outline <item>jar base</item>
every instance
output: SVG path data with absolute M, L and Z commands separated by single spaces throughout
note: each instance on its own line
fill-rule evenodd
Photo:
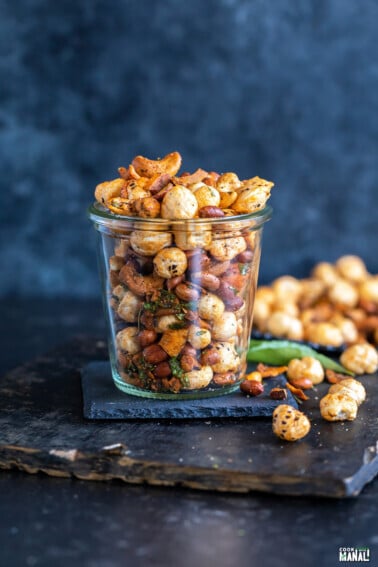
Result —
M 127 383 L 120 376 L 113 368 L 112 370 L 113 378 L 115 386 L 125 394 L 146 398 L 164 400 L 192 400 L 209 398 L 222 396 L 237 391 L 239 388 L 239 382 L 223 388 L 180 392 L 181 393 L 157 392 L 147 391 Z

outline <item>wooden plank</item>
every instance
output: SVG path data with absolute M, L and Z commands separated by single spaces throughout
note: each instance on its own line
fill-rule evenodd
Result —
M 147 483 L 171 486 L 176 485 L 207 490 L 246 492 L 253 490 L 286 494 L 342 497 L 356 495 L 378 472 L 377 440 L 378 426 L 376 407 L 378 384 L 377 376 L 363 377 L 369 398 L 360 408 L 358 417 L 354 422 L 330 423 L 321 420 L 317 406 L 327 387 L 324 383 L 311 393 L 313 399 L 305 405 L 312 422 L 311 433 L 303 440 L 294 444 L 285 443 L 274 437 L 271 431 L 271 420 L 267 418 L 157 421 L 88 421 L 83 418 L 80 382 L 80 368 L 89 361 L 106 359 L 105 344 L 98 340 L 85 338 L 70 343 L 10 373 L 0 381 L 0 467 L 7 469 L 14 467 L 32 473 L 43 472 L 49 475 L 97 480 L 119 479 L 132 483 Z

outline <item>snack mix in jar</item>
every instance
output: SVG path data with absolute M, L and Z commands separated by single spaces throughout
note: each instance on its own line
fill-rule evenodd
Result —
M 260 258 L 262 225 L 271 217 L 271 208 L 266 205 L 273 183 L 257 177 L 241 181 L 235 173 L 220 174 L 199 169 L 192 173 L 178 173 L 181 166 L 181 155 L 174 151 L 162 159 L 151 160 L 141 156 L 135 157 L 128 168 L 119 167 L 119 178 L 99 184 L 95 191 L 96 202 L 89 211 L 99 235 L 99 246 L 105 308 L 109 325 L 109 348 L 113 379 L 117 387 L 128 394 L 169 399 L 206 397 L 228 393 L 238 387 L 246 369 L 246 355 L 251 331 L 253 304 Z

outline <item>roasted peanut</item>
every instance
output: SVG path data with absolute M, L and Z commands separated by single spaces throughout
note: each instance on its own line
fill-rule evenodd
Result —
M 256 396 L 261 395 L 264 391 L 264 385 L 261 383 L 257 381 L 251 380 L 244 380 L 240 385 L 240 390 L 246 395 L 252 396 Z
M 156 344 L 151 344 L 153 345 L 148 346 L 143 349 L 143 355 L 145 359 L 148 363 L 155 364 L 165 361 L 168 357 L 168 355 L 160 345 Z
M 146 311 L 141 315 L 140 320 L 144 327 L 149 330 L 154 330 L 154 315 L 150 312 Z
M 225 386 L 233 384 L 237 379 L 236 375 L 234 373 L 230 372 L 225 372 L 227 373 L 218 373 L 214 374 L 213 379 L 213 381 L 216 385 L 221 386 Z
M 157 337 L 157 334 L 155 330 L 147 330 L 147 329 L 138 333 L 138 339 L 140 344 L 142 348 L 144 348 L 152 344 L 156 341 Z
M 254 256 L 253 252 L 250 250 L 245 250 L 245 251 L 241 253 L 237 256 L 236 260 L 241 263 L 248 263 L 252 261 Z
M 181 354 L 182 356 L 187 355 L 194 357 L 198 356 L 197 355 L 197 352 L 195 348 L 193 347 L 188 343 L 186 343 L 183 348 L 182 347 Z M 205 363 L 202 364 L 206 365 Z
M 172 290 L 179 284 L 184 280 L 184 275 L 180 275 L 182 276 L 179 276 L 167 279 L 167 288 L 170 292 Z
M 212 366 L 220 362 L 221 357 L 219 353 L 215 348 L 211 346 L 207 349 L 203 351 L 202 350 L 201 358 L 201 362 L 203 365 L 207 365 Z
M 235 296 L 234 298 L 227 300 L 226 301 L 226 306 L 229 311 L 233 311 L 234 312 L 239 310 L 244 304 L 244 302 L 242 298 L 238 296 Z
M 220 285 L 220 281 L 218 277 L 214 275 L 209 273 L 204 273 L 198 272 L 190 274 L 190 279 L 202 287 L 209 291 L 216 291 Z
M 170 376 L 171 376 L 172 372 L 171 368 L 168 362 L 164 361 L 157 364 L 157 365 L 153 371 L 154 376 L 157 378 L 166 378 Z
M 198 250 L 190 250 L 186 252 L 187 260 L 188 264 L 188 268 L 190 272 L 197 272 L 206 271 L 210 264 L 210 260 L 206 253 L 202 251 Z
M 218 290 L 217 294 L 220 296 L 222 300 L 226 302 L 235 298 L 235 292 L 233 287 L 228 282 L 222 281 L 221 280 Z
M 207 185 L 212 187 L 216 187 L 216 179 L 215 179 L 212 177 L 208 176 L 203 179 L 203 183 Z
M 287 399 L 287 390 L 283 388 L 275 387 L 274 389 L 273 387 L 269 394 L 270 398 L 276 400 L 282 400 Z
M 198 213 L 200 218 L 221 218 L 225 216 L 225 214 L 222 209 L 216 206 L 207 205 L 199 209 Z
M 201 367 L 194 356 L 187 354 L 183 354 L 180 360 L 180 365 L 183 371 L 185 372 L 189 372 L 195 369 L 199 369 Z
M 290 379 L 289 377 L 289 382 L 296 387 L 302 389 L 310 389 L 313 387 L 313 383 L 311 379 L 306 377 L 301 377 L 303 378 Z
M 198 290 L 189 283 L 180 283 L 180 284 L 176 286 L 175 291 L 176 294 L 181 300 L 186 301 L 195 301 L 199 299 L 200 294 Z
M 206 271 L 214 275 L 218 276 L 218 277 L 223 275 L 229 267 L 231 262 L 227 260 L 223 262 L 214 261 L 210 263 L 210 260 L 209 263 L 210 265 L 206 266 Z

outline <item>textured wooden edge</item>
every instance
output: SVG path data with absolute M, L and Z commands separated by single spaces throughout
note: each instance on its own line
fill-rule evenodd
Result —
M 357 476 L 344 480 L 330 477 L 324 478 L 305 478 L 301 476 L 269 475 L 264 476 L 224 469 L 199 467 L 144 461 L 131 458 L 127 454 L 127 449 L 122 443 L 100 449 L 100 453 L 83 452 L 76 449 L 54 449 L 47 451 L 19 446 L 7 445 L 0 446 L 0 468 L 5 470 L 15 468 L 31 474 L 42 473 L 55 477 L 69 478 L 73 477 L 83 480 L 101 481 L 120 480 L 127 483 L 163 486 L 179 486 L 202 490 L 210 490 L 221 492 L 247 493 L 252 491 L 267 492 L 284 495 L 302 496 L 307 495 L 339 498 L 357 496 L 366 483 L 366 475 L 370 471 L 370 482 L 376 474 L 378 462 L 377 456 L 364 466 L 364 483 Z

